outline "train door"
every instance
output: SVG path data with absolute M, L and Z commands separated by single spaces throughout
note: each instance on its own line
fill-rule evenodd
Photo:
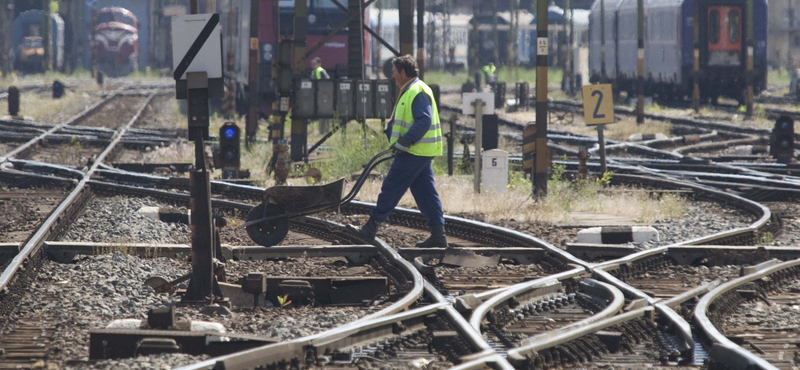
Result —
M 714 5 L 708 7 L 707 14 L 708 66 L 740 66 L 742 63 L 741 53 L 742 47 L 742 11 L 741 6 L 730 6 Z

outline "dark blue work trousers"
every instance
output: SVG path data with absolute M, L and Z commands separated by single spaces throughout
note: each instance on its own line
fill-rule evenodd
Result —
M 394 159 L 389 171 L 385 178 L 377 201 L 377 205 L 371 212 L 369 216 L 379 222 L 385 222 L 407 190 L 410 189 L 420 211 L 427 218 L 429 226 L 444 225 L 444 220 L 441 200 L 435 188 L 434 175 L 432 165 L 432 157 L 417 156 L 406 153 L 399 153 Z

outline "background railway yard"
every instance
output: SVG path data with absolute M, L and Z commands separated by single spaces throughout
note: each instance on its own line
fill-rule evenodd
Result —
M 794 161 L 784 165 L 756 148 L 768 144 L 775 117 L 794 113 L 794 102 L 764 94 L 756 100 L 762 112 L 749 121 L 725 101 L 692 114 L 680 102 L 648 107 L 647 123 L 637 127 L 629 107 L 617 106 L 618 124 L 607 126 L 608 175 L 600 177 L 596 136 L 583 125 L 580 101 L 553 99 L 548 145 L 554 154 L 547 198 L 530 199 L 531 184 L 521 172 L 522 127 L 534 119 L 534 109 L 499 113 L 500 147 L 510 153 L 511 180 L 506 194 L 472 192 L 469 164 L 475 120 L 460 114 L 457 92 L 444 88 L 440 108 L 446 133 L 455 124 L 455 175 L 449 178 L 444 157 L 434 163 L 445 208 L 449 250 L 413 248 L 428 235 L 426 221 L 408 196 L 380 230 L 375 244 L 366 244 L 346 231 L 344 224 L 361 224 L 376 198 L 381 181 L 368 181 L 357 199 L 334 210 L 289 220 L 290 233 L 278 247 L 256 247 L 242 226 L 250 209 L 261 201 L 264 189 L 275 184 L 266 173 L 272 144 L 261 139 L 242 151 L 242 166 L 252 171 L 249 181 L 222 181 L 216 168 L 211 188 L 224 268 L 216 273 L 229 304 L 197 305 L 181 303 L 192 256 L 188 172 L 193 169 L 194 145 L 186 140 L 186 119 L 174 98 L 169 80 L 110 79 L 103 88 L 79 79 L 69 82 L 63 101 L 50 98 L 48 85 L 23 89 L 21 116 L 0 118 L 0 369 L 278 369 L 301 368 L 385 369 L 731 368 L 794 369 L 800 360 L 797 313 L 800 308 L 800 204 L 800 169 Z M 377 120 L 368 120 L 366 133 L 355 123 L 344 128 L 309 159 L 327 181 L 359 171 L 370 156 L 382 149 Z M 641 242 L 589 243 L 578 239 L 578 232 L 588 228 L 642 226 L 658 232 L 658 239 Z M 266 275 L 266 293 L 243 293 L 241 287 L 260 274 Z M 175 321 L 158 331 L 155 309 L 173 308 Z M 578 151 L 589 151 L 589 179 L 579 180 Z M 144 282 L 156 276 L 177 283 L 159 292 Z M 291 185 L 305 186 L 304 168 L 292 168 Z M 149 206 L 172 218 L 155 218 L 143 212 Z M 225 120 L 215 115 L 210 132 L 215 133 Z M 646 141 L 632 134 L 664 134 Z M 309 143 L 320 136 L 312 126 Z

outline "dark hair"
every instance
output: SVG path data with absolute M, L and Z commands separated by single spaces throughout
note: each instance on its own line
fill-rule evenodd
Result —
M 392 63 L 395 68 L 399 71 L 404 71 L 407 77 L 418 77 L 418 67 L 416 62 L 411 56 L 406 54 L 392 59 Z
M 320 57 L 316 57 L 312 59 L 312 63 L 313 62 L 321 64 L 321 59 Z

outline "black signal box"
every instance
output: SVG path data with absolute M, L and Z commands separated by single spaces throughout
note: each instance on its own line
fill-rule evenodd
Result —
M 240 166 L 240 129 L 234 122 L 226 122 L 220 127 L 219 132 L 220 151 L 219 152 L 223 179 L 237 179 Z

